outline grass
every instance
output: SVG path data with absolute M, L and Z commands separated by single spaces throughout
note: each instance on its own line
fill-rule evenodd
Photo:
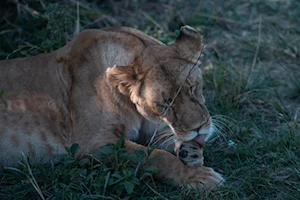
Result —
M 97 28 L 110 25 L 125 25 L 138 28 L 166 43 L 172 42 L 182 24 L 188 24 L 196 28 L 203 34 L 206 44 L 203 71 L 205 84 L 204 89 L 207 105 L 219 129 L 205 149 L 205 163 L 224 175 L 226 179 L 225 186 L 215 191 L 203 193 L 178 187 L 169 183 L 161 182 L 151 179 L 156 169 L 149 169 L 150 173 L 138 168 L 135 163 L 145 158 L 137 152 L 136 157 L 128 157 L 122 150 L 122 144 L 110 145 L 105 147 L 108 154 L 125 156 L 128 163 L 123 163 L 116 160 L 107 162 L 101 161 L 101 157 L 76 160 L 72 157 L 78 147 L 73 147 L 66 159 L 57 165 L 34 165 L 25 162 L 19 168 L 1 171 L 0 180 L 0 199 L 44 198 L 49 199 L 209 199 L 299 199 L 300 193 L 300 80 L 300 29 L 298 25 L 300 13 L 300 1 L 283 1 L 261 0 L 228 2 L 217 1 L 188 1 L 177 1 L 154 3 L 139 1 L 135 3 L 114 1 L 106 1 L 102 5 L 94 1 L 79 1 L 81 28 Z M 1 3 L 3 17 L 0 21 L 0 59 L 28 56 L 50 51 L 60 46 L 72 37 L 77 17 L 76 4 L 68 2 L 58 5 L 52 2 L 48 4 L 41 1 L 30 1 L 27 6 L 24 2 Z M 62 19 L 62 24 L 54 24 L 56 18 Z

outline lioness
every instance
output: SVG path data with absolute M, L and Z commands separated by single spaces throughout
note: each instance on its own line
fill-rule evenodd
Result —
M 65 46 L 51 53 L 25 58 L 19 58 L 0 62 L 0 90 L 4 91 L 3 99 L 8 103 L 0 105 L 0 166 L 13 166 L 20 158 L 21 153 L 30 158 L 43 158 L 43 162 L 48 162 L 54 155 L 65 153 L 65 147 L 77 142 L 81 148 L 79 155 L 91 153 L 101 146 L 110 143 L 114 143 L 123 135 L 125 139 L 126 150 L 130 152 L 137 150 L 146 150 L 146 146 L 136 143 L 145 138 L 151 138 L 155 132 L 163 132 L 168 128 L 177 153 L 182 149 L 182 142 L 185 148 L 197 150 L 201 156 L 203 147 L 212 130 L 212 122 L 202 94 L 202 79 L 201 70 L 194 64 L 201 50 L 201 37 L 196 30 L 188 26 L 181 27 L 179 36 L 174 45 L 167 45 L 135 29 L 124 27 L 110 27 L 99 30 L 88 30 L 81 32 L 78 36 Z M 212 169 L 202 166 L 202 156 L 190 161 L 186 160 L 185 164 L 177 157 L 164 150 L 155 149 L 149 157 L 160 157 L 147 164 L 157 166 L 161 171 L 156 177 L 200 188 L 212 188 L 223 181 L 222 177 Z M 186 155 L 182 156 L 183 161 Z

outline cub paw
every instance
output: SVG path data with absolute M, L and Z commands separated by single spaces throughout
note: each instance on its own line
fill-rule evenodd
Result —
M 184 184 L 188 187 L 191 188 L 196 188 L 204 190 L 211 190 L 223 185 L 225 181 L 225 180 L 220 174 L 216 172 L 211 168 L 206 167 L 202 166 L 203 167 L 191 168 L 190 169 L 192 173 L 193 174 L 190 173 Z
M 185 142 L 180 146 L 179 151 L 179 159 L 185 164 L 189 166 L 202 166 L 204 162 L 203 152 L 203 148 L 199 146 L 196 142 L 192 141 L 187 141 L 189 142 Z

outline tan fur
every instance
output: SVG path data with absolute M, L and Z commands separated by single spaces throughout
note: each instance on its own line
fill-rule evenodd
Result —
M 124 27 L 111 27 L 100 30 L 88 30 L 81 33 L 67 45 L 49 54 L 43 54 L 31 57 L 0 61 L 0 90 L 4 91 L 4 99 L 7 103 L 7 108 L 4 104 L 0 105 L 0 165 L 5 166 L 15 165 L 23 153 L 31 159 L 41 159 L 48 163 L 53 155 L 65 153 L 65 147 L 77 142 L 80 146 L 80 155 L 91 153 L 101 146 L 110 143 L 115 143 L 121 135 L 125 136 L 126 149 L 131 152 L 137 149 L 146 150 L 146 147 L 137 143 L 143 139 L 150 140 L 161 119 L 162 123 L 158 131 L 168 130 L 172 133 L 170 142 L 179 144 L 193 142 L 201 145 L 200 136 L 208 137 L 211 131 L 211 119 L 205 106 L 202 94 L 202 77 L 200 69 L 191 62 L 196 59 L 201 49 L 201 38 L 197 31 L 185 25 L 181 30 L 180 35 L 175 44 L 168 46 L 137 30 Z M 163 150 L 156 149 L 150 156 L 162 158 L 158 161 L 154 161 L 150 164 L 159 167 L 162 171 L 157 177 L 171 180 L 179 184 L 184 184 L 202 188 L 212 188 L 223 181 L 222 177 L 212 169 L 201 166 L 197 167 L 186 166 L 175 156 Z M 164 116 L 164 112 L 172 101 L 171 107 Z M 199 159 L 203 160 L 201 146 Z M 175 96 L 180 87 L 180 92 Z

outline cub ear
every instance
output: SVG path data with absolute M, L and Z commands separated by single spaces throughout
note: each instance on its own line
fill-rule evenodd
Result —
M 109 83 L 118 88 L 119 92 L 127 96 L 131 95 L 130 94 L 130 88 L 134 86 L 135 85 L 137 80 L 137 76 L 133 66 L 116 66 L 115 64 L 115 66 L 106 70 L 106 76 Z
M 193 58 L 194 56 L 198 56 L 199 53 L 202 47 L 201 41 L 201 37 L 198 31 L 193 28 L 189 26 L 184 26 L 180 28 L 180 33 L 177 39 L 176 38 L 175 47 L 180 53 L 181 56 L 185 58 Z

